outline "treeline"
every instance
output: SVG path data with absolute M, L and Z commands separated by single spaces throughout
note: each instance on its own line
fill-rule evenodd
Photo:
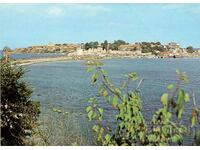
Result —
M 166 50 L 167 49 L 163 46 L 165 45 L 163 45 L 159 42 L 141 42 L 140 45 L 143 53 L 147 53 L 150 52 L 155 53 L 153 52 L 158 51 L 162 52 Z
M 97 42 L 99 41 L 92 42 L 94 41 L 85 43 L 83 48 L 86 50 L 90 49 L 94 48 L 92 49 L 98 48 L 98 46 L 105 50 L 121 50 L 120 47 L 121 45 L 126 46 L 127 46 L 128 49 L 133 51 L 136 50 L 140 50 L 144 53 L 152 52 L 156 51 L 160 51 L 162 52 L 166 50 L 163 45 L 159 42 L 143 42 L 132 44 L 132 45 L 127 42 L 123 40 L 116 40 L 112 43 L 108 43 L 108 41 L 106 40 L 102 43 Z
M 123 40 L 115 40 L 114 42 L 110 43 L 106 40 L 104 42 L 100 43 L 97 41 L 93 41 L 85 43 L 84 44 L 82 48 L 86 50 L 91 49 L 95 49 L 99 47 L 105 50 L 131 50 L 129 51 L 141 50 L 143 54 L 144 53 L 147 53 L 152 52 L 152 53 L 168 51 L 171 49 L 168 46 L 164 45 L 159 42 L 137 42 L 133 44 L 129 44 L 129 43 Z M 195 52 L 194 48 L 192 46 L 188 46 L 186 49 L 186 50 L 188 53 L 192 53 Z M 182 48 L 180 47 L 179 47 L 180 49 Z
M 93 47 L 93 49 L 98 48 L 99 45 L 102 49 L 108 50 L 109 49 L 114 50 L 118 50 L 120 45 L 126 45 L 130 44 L 122 40 L 116 40 L 112 43 L 108 43 L 108 41 L 106 40 L 102 43 L 97 42 L 99 41 L 92 42 L 88 42 L 84 44 L 84 49 L 87 50 L 91 48 L 92 49 Z

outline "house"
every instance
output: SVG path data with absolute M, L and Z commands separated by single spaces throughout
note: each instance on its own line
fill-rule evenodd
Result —
M 170 51 L 175 52 L 179 52 L 181 49 L 182 51 L 182 49 L 179 44 L 178 44 L 174 42 L 170 42 L 172 43 L 167 43 L 169 44 L 165 45 L 166 49 L 168 49 Z

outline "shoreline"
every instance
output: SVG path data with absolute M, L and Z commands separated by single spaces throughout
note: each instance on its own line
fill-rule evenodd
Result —
M 16 64 L 20 66 L 25 66 L 33 64 L 49 62 L 63 62 L 72 60 L 76 61 L 81 60 L 85 60 L 94 59 L 101 60 L 117 58 L 124 59 L 124 58 L 135 59 L 164 59 L 162 60 L 167 59 L 171 59 L 169 58 L 161 58 L 147 57 L 143 57 L 127 56 L 102 56 L 104 57 L 100 56 L 78 56 L 74 57 L 66 56 L 61 56 L 59 57 L 52 57 L 38 58 L 22 59 L 18 59 L 12 60 L 10 61 L 14 64 Z M 173 59 L 200 59 L 200 57 L 184 57 L 182 58 L 170 58 Z
M 24 59 L 18 59 L 11 62 L 20 66 L 24 66 L 34 64 L 48 62 L 53 62 L 66 61 L 73 60 L 72 58 L 68 57 L 55 57 L 51 58 L 38 58 Z

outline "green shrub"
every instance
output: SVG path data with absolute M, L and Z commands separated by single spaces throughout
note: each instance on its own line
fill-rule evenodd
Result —
M 22 80 L 22 78 L 25 72 L 23 68 L 15 65 L 11 65 L 11 63 L 6 61 L 3 58 L 1 61 L 1 144 L 4 145 L 25 145 L 25 140 L 27 136 L 31 136 L 33 128 L 38 124 L 36 124 L 37 118 L 40 112 L 39 108 L 41 103 L 32 101 L 30 99 L 32 91 L 31 90 L 27 83 Z
M 170 84 L 167 88 L 165 93 L 161 96 L 162 107 L 157 109 L 153 114 L 151 121 L 149 122 L 146 121 L 143 116 L 140 96 L 139 87 L 142 82 L 141 79 L 135 89 L 129 90 L 129 84 L 138 80 L 137 74 L 134 72 L 127 75 L 126 79 L 120 87 L 116 87 L 109 79 L 106 72 L 102 67 L 102 63 L 94 61 L 90 61 L 87 65 L 89 65 L 88 72 L 93 72 L 91 79 L 92 84 L 98 86 L 98 95 L 103 98 L 100 100 L 93 97 L 88 100 L 89 104 L 86 109 L 88 116 L 89 121 L 93 121 L 94 125 L 93 124 L 92 130 L 96 133 L 97 141 L 96 139 L 98 145 L 166 145 L 170 145 L 174 144 L 181 145 L 183 142 L 184 135 L 188 132 L 187 125 L 182 123 L 181 119 L 183 114 L 186 103 L 189 103 L 190 99 L 189 94 L 184 91 L 181 87 L 181 82 L 185 83 L 189 82 L 186 74 L 177 70 L 177 74 L 178 80 L 176 84 Z M 190 120 L 190 128 L 196 127 L 198 118 L 197 117 L 199 113 L 199 108 L 195 105 L 193 109 L 192 114 Z M 103 120 L 105 111 L 106 111 L 106 114 L 111 114 L 114 121 L 114 128 L 110 128 L 109 123 L 105 123 L 106 120 Z M 110 106 L 109 109 L 105 110 L 101 107 L 99 103 L 103 103 L 108 106 Z

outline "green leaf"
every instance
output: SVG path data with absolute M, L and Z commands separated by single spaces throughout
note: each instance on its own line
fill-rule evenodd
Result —
M 107 73 L 106 70 L 102 69 L 102 73 L 105 77 Z
M 177 114 L 178 119 L 180 119 L 182 115 L 183 109 L 183 104 L 185 100 L 185 92 L 183 90 L 179 90 L 178 92 L 177 99 L 177 103 L 178 107 Z
M 58 109 L 54 108 L 53 109 L 54 112 L 61 113 L 62 111 Z
M 118 105 L 118 100 L 117 96 L 114 96 L 112 100 L 112 104 L 114 108 L 115 107 Z
M 145 133 L 143 132 L 139 132 L 139 136 L 140 140 L 144 141 L 145 135 Z
M 183 90 L 179 90 L 178 92 L 177 99 L 177 103 L 178 105 L 182 105 L 184 101 L 185 97 L 185 92 Z
M 180 135 L 177 134 L 173 136 L 172 135 L 171 139 L 173 143 L 179 143 L 182 139 Z
M 168 102 L 168 95 L 169 94 L 165 93 L 161 96 L 161 101 L 163 105 L 163 106 L 167 106 Z
M 98 132 L 99 130 L 99 126 L 98 125 L 94 125 L 92 128 L 93 131 Z
M 174 88 L 174 84 L 169 84 L 167 88 L 168 91 L 169 89 L 169 91 L 173 89 Z
M 176 72 L 178 76 L 180 74 L 180 70 L 177 69 Z
M 138 73 L 133 72 L 128 74 L 129 79 L 131 79 L 133 81 L 138 79 L 137 74 Z
M 148 140 L 151 142 L 155 142 L 156 140 L 156 135 L 155 134 L 151 134 L 148 136 Z
M 98 110 L 101 116 L 103 113 L 103 109 L 102 108 L 98 108 Z
M 195 142 L 197 146 L 200 146 L 200 130 L 197 130 L 196 134 L 195 132 Z
M 178 119 L 182 119 L 181 118 L 183 111 L 183 107 L 182 107 L 178 109 Z
M 68 112 L 64 112 L 64 115 L 68 115 L 70 113 Z
M 96 71 L 92 76 L 92 83 L 96 83 L 98 77 L 98 73 Z
M 106 134 L 105 137 L 106 142 L 109 142 L 111 138 L 112 137 L 108 134 Z
M 190 100 L 189 94 L 187 92 L 185 95 L 185 102 L 189 102 Z
M 108 94 L 107 90 L 105 90 L 103 94 L 103 95 L 105 98 Z
M 88 67 L 87 70 L 87 72 L 92 72 L 93 70 L 93 68 L 92 67 Z
M 92 110 L 92 108 L 93 107 L 89 106 L 86 108 L 86 112 L 90 112 L 88 111 Z
M 88 114 L 89 121 L 93 120 L 92 119 L 92 116 L 94 112 L 91 110 Z
M 117 88 L 115 88 L 116 93 L 119 95 L 121 94 L 121 91 Z
M 123 89 L 126 85 L 126 81 L 124 81 L 121 87 Z
M 102 95 L 103 89 L 104 88 L 99 88 L 98 90 L 98 94 L 101 95 Z
M 99 142 L 102 138 L 102 135 L 104 131 L 104 128 L 101 127 L 98 135 L 98 140 Z
M 94 102 L 94 98 L 90 98 L 88 101 L 88 102 L 93 103 Z
M 183 125 L 177 130 L 182 134 L 187 133 L 187 127 L 184 125 Z

